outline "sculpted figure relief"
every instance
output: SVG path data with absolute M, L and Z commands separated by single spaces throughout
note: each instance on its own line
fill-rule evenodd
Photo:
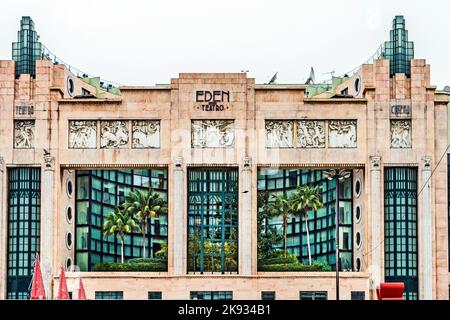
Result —
M 411 148 L 412 144 L 411 137 L 411 121 L 407 120 L 391 120 L 391 148 Z
M 357 120 L 330 120 L 329 123 L 329 134 L 328 132 L 329 140 L 329 147 L 336 148 L 357 148 Z
M 143 120 L 141 121 L 132 121 L 132 148 L 160 148 L 160 122 L 151 120 Z
M 97 134 L 97 121 L 73 120 L 75 121 L 69 121 L 69 148 L 96 148 L 97 146 L 96 140 Z
M 197 148 L 221 148 L 232 147 L 234 144 L 234 120 L 192 120 L 192 147 Z
M 14 147 L 16 148 L 27 149 L 34 148 L 35 132 L 35 120 L 26 120 L 22 121 L 14 121 Z
M 128 144 L 129 131 L 127 125 L 127 121 L 102 121 L 101 126 L 100 133 L 101 131 L 100 146 L 102 148 L 127 148 Z
M 313 121 L 298 121 L 298 131 L 297 135 L 298 139 L 298 146 L 302 148 L 325 148 L 325 133 L 324 131 L 325 121 Z
M 266 148 L 293 148 L 293 121 L 266 121 Z

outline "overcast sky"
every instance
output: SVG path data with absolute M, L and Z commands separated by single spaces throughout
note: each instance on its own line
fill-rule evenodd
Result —
M 339 76 L 360 65 L 373 55 L 381 43 L 389 39 L 389 33 L 394 15 L 404 15 L 410 39 L 415 42 L 415 58 L 426 58 L 431 67 L 432 84 L 441 89 L 450 82 L 450 0 L 411 1 L 383 0 L 308 1 L 292 0 L 172 0 L 168 1 L 156 0 L 70 0 L 8 0 L 1 3 L 0 18 L 0 59 L 11 60 L 11 42 L 16 41 L 21 16 L 28 15 L 32 17 L 42 42 L 61 59 L 83 71 L 124 85 L 152 85 L 158 83 L 167 83 L 180 72 L 238 72 L 249 69 L 249 77 L 255 77 L 257 83 L 265 83 L 278 70 L 278 83 L 304 83 L 312 65 L 316 72 L 316 79 L 320 81 L 331 77 L 327 73 L 334 70 Z

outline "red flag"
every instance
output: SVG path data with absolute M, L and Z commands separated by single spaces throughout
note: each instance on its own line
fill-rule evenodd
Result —
M 82 280 L 80 277 L 79 285 L 78 300 L 87 300 L 86 295 L 83 284 Z
M 68 300 L 70 299 L 67 286 L 65 274 L 64 269 L 61 265 L 61 271 L 59 287 L 58 295 L 57 299 L 60 300 Z
M 41 271 L 39 259 L 39 255 L 37 253 L 36 256 L 34 270 L 32 282 L 31 294 L 30 298 L 33 299 L 39 299 L 41 300 L 46 299 L 45 292 L 44 284 L 43 283 L 43 279 Z

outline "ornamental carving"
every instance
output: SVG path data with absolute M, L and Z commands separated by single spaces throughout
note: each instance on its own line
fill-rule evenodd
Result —
M 412 144 L 411 137 L 411 120 L 392 120 L 390 129 L 391 133 L 391 148 L 411 148 Z
M 129 136 L 129 132 L 127 124 L 127 121 L 101 121 L 100 130 L 101 135 L 100 140 L 100 148 L 127 148 L 128 144 Z
M 329 133 L 328 132 L 329 140 L 329 147 L 334 148 L 357 148 L 357 120 L 331 120 L 328 125 Z
M 232 147 L 234 144 L 234 120 L 192 120 L 192 148 L 221 148 Z
M 266 148 L 293 148 L 293 121 L 266 121 L 265 127 L 266 131 Z
M 310 121 L 298 121 L 298 133 L 297 131 L 298 146 L 302 148 L 325 148 L 325 133 L 324 129 L 325 125 L 325 121 L 314 121 L 308 120 Z
M 69 122 L 69 148 L 86 148 L 88 149 L 97 147 L 97 141 L 96 143 L 97 135 L 97 122 L 88 120 L 74 120 Z
M 160 148 L 160 122 L 152 120 L 140 120 L 138 121 L 132 121 L 132 148 Z
M 14 147 L 21 149 L 27 149 L 34 148 L 35 132 L 35 120 L 26 120 L 24 121 L 20 120 L 18 121 L 14 121 Z

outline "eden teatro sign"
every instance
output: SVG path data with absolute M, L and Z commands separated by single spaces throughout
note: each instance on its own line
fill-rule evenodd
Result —
M 224 111 L 229 109 L 230 97 L 230 91 L 225 91 L 217 90 L 213 91 L 197 90 L 196 93 L 196 103 L 195 108 L 199 110 L 206 111 Z

